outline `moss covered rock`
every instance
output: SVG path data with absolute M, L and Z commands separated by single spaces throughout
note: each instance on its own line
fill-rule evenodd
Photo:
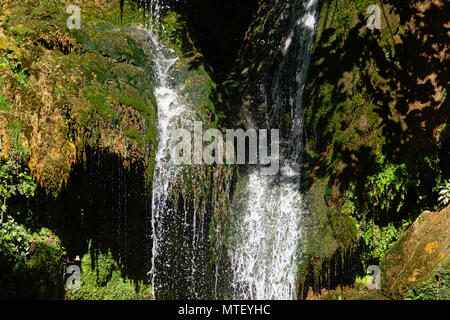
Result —
M 44 189 L 56 195 L 66 183 L 74 164 L 84 160 L 86 147 L 110 152 L 124 159 L 124 166 L 128 167 L 131 162 L 139 161 L 151 166 L 156 146 L 156 102 L 153 92 L 155 82 L 153 69 L 152 50 L 143 48 L 142 37 L 137 30 L 126 29 L 132 19 L 139 21 L 138 7 L 131 2 L 124 7 L 124 19 L 121 23 L 118 3 L 82 1 L 78 3 L 82 10 L 82 29 L 69 30 L 66 24 L 67 18 L 65 1 L 14 1 L 2 4 L 1 11 L 0 43 L 1 71 L 0 93 L 4 106 L 0 112 L 1 125 L 0 130 L 2 145 L 0 154 L 5 159 L 13 145 L 6 129 L 14 122 L 19 129 L 20 142 L 29 152 L 26 158 L 33 177 Z M 150 182 L 152 169 L 148 176 Z
M 397 299 L 404 299 L 407 295 L 407 291 L 409 298 L 419 297 L 430 299 L 448 299 L 449 295 L 450 245 L 449 237 L 450 231 L 450 206 L 438 212 L 424 211 L 411 226 L 400 238 L 394 246 L 385 257 L 381 265 L 382 271 L 382 288 L 383 294 L 389 297 Z
M 51 218 L 53 208 L 40 209 L 36 203 L 58 201 L 63 198 L 62 193 L 70 193 L 66 187 L 69 180 L 88 161 L 92 161 L 92 153 L 105 154 L 118 159 L 118 167 L 125 169 L 138 168 L 137 181 L 145 194 L 145 184 L 140 179 L 146 175 L 146 184 L 152 182 L 154 155 L 156 148 L 156 101 L 153 91 L 155 80 L 153 59 L 154 49 L 145 41 L 146 31 L 130 27 L 141 22 L 141 15 L 136 4 L 130 0 L 124 5 L 122 18 L 119 1 L 76 1 L 83 11 L 81 29 L 68 30 L 66 8 L 69 3 L 63 0 L 29 1 L 0 1 L 0 165 L 14 161 L 23 170 L 14 174 L 32 178 L 40 185 L 30 202 L 17 195 L 8 206 L 5 217 L 17 219 L 17 228 L 26 230 L 46 225 L 47 218 L 51 220 L 52 229 L 66 241 L 71 235 L 61 234 L 61 221 L 67 219 L 69 210 L 59 214 L 57 219 Z M 56 236 L 41 237 L 24 243 L 23 234 L 9 229 L 0 239 L 1 288 L 0 296 L 7 298 L 64 298 L 64 287 L 62 283 L 63 259 L 67 258 Z M 107 256 L 114 264 L 113 270 L 103 276 L 110 284 L 104 298 L 135 299 L 149 297 L 148 293 L 137 296 L 134 283 L 125 279 L 121 271 L 126 268 Z M 124 289 L 113 294 L 116 286 Z

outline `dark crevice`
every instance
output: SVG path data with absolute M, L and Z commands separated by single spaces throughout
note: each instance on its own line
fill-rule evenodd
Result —
M 214 69 L 217 75 L 221 78 L 225 76 L 232 68 L 238 52 L 257 6 L 257 0 L 248 0 L 244 1 L 238 0 L 219 1 L 203 0 L 196 0 L 188 6 L 188 20 L 191 24 L 200 49 L 205 56 L 208 62 Z
M 78 164 L 73 169 L 67 185 L 56 199 L 51 196 L 45 196 L 45 191 L 41 190 L 32 206 L 37 212 L 33 224 L 38 231 L 43 226 L 55 231 L 67 252 L 67 258 L 72 259 L 76 256 L 82 256 L 88 251 L 90 242 L 90 255 L 96 257 L 99 252 L 111 252 L 114 258 L 120 265 L 122 273 L 129 278 L 137 281 L 148 280 L 147 273 L 150 269 L 151 245 L 151 197 L 146 187 L 144 163 L 133 163 L 130 168 L 123 167 L 123 159 L 105 151 L 87 149 L 85 164 Z
M 181 14 L 188 23 L 189 28 L 196 45 L 200 51 L 205 57 L 208 64 L 212 66 L 215 76 L 220 79 L 224 79 L 231 70 L 248 29 L 250 25 L 258 4 L 258 0 L 229 0 L 225 1 L 211 0 L 194 0 L 184 1 L 168 0 L 163 2 L 169 8 Z M 120 5 L 123 6 L 124 0 L 120 0 Z M 144 1 L 134 1 L 142 4 Z M 149 4 L 152 0 L 147 0 Z

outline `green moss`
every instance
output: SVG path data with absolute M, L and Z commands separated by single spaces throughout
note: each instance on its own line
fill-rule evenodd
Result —
M 134 130 L 130 130 L 125 133 L 126 136 L 137 141 L 137 143 L 141 146 L 143 145 L 143 141 L 141 135 L 138 131 L 133 129 Z
M 195 54 L 179 59 L 176 63 L 173 73 L 173 77 L 172 81 L 175 83 L 185 83 L 181 94 L 194 111 L 195 109 L 206 127 L 216 127 L 221 119 L 225 115 L 217 107 L 219 104 L 217 93 L 217 85 L 212 79 L 210 70 L 206 66 L 203 56 L 199 54 Z
M 4 111 L 9 112 L 11 108 L 11 104 L 8 100 L 4 95 L 0 95 L 0 111 Z
M 110 251 L 104 253 L 96 252 L 92 251 L 84 255 L 81 261 L 81 281 L 80 288 L 75 288 L 66 291 L 66 299 L 73 300 L 139 300 L 152 298 L 151 286 L 142 282 L 134 283 L 133 281 L 122 276 L 119 265 L 114 259 Z
M 161 19 L 161 24 L 162 28 L 160 31 L 163 41 L 173 49 L 176 56 L 180 57 L 181 56 L 188 53 L 197 51 L 189 33 L 186 22 L 182 19 L 180 14 L 172 11 L 167 11 L 166 15 Z
M 49 297 L 58 298 L 61 292 L 62 266 L 62 253 L 61 248 L 57 244 L 47 241 L 37 241 L 33 253 L 30 259 L 27 263 L 27 266 L 33 278 L 32 285 L 37 287 L 38 296 L 41 298 L 47 298 Z
M 140 100 L 136 100 L 132 98 L 121 96 L 123 97 L 119 97 L 119 102 L 132 107 L 136 110 L 145 114 L 147 114 L 151 112 L 149 106 L 149 104 L 145 101 Z
M 148 59 L 141 47 L 136 41 L 124 32 L 119 32 L 114 29 L 109 30 L 105 30 L 103 25 L 93 25 L 95 27 L 72 31 L 77 41 L 82 44 L 84 50 L 94 53 L 100 52 L 102 54 L 116 60 L 120 61 L 125 60 L 129 63 L 142 67 L 147 67 Z
M 11 88 L 11 96 L 20 97 L 20 102 L 14 110 L 13 119 L 23 119 L 23 131 L 18 138 L 28 140 L 23 144 L 29 146 L 36 124 L 29 123 L 30 116 L 24 116 L 23 112 L 40 112 L 46 114 L 37 125 L 42 136 L 52 137 L 52 143 L 31 146 L 32 175 L 47 191 L 57 195 L 68 180 L 71 169 L 76 161 L 83 161 L 85 147 L 105 149 L 118 155 L 124 152 L 120 141 L 127 131 L 138 127 L 143 141 L 126 150 L 129 157 L 142 157 L 144 146 L 149 152 L 149 157 L 154 157 L 156 146 L 156 100 L 153 93 L 155 82 L 151 49 L 142 49 L 148 45 L 140 42 L 146 38 L 137 30 L 123 29 L 141 21 L 141 14 L 135 2 L 129 0 L 124 3 L 122 20 L 119 2 L 96 2 L 81 0 L 77 3 L 82 10 L 82 29 L 70 31 L 67 27 L 66 2 L 61 0 L 39 1 L 26 0 L 21 2 L 11 2 L 8 6 L 9 13 L 7 19 L 1 19 L 0 46 L 1 89 L 6 85 Z M 10 104 L 16 106 L 15 101 L 8 101 L 2 95 L 0 109 L 6 111 L 11 109 Z M 150 178 L 154 160 L 150 159 L 132 159 L 149 163 L 148 174 Z M 128 106 L 140 112 L 137 118 L 130 118 Z
M 306 198 L 310 212 L 309 221 L 308 226 L 309 224 L 308 232 L 311 234 L 306 238 L 308 239 L 307 248 L 308 253 L 315 259 L 321 260 L 330 259 L 338 248 L 339 244 L 337 240 L 333 235 L 333 229 L 330 224 L 329 217 L 333 215 L 333 209 L 329 208 L 324 198 L 328 183 L 326 179 L 322 181 L 317 181 L 310 189 Z
M 447 258 L 434 269 L 432 277 L 421 285 L 413 289 L 409 289 L 406 293 L 406 300 L 450 300 L 450 258 Z
M 91 107 L 97 112 L 106 120 L 110 119 L 108 118 L 113 118 L 115 114 L 113 110 L 107 105 L 104 91 L 101 88 L 89 86 L 89 87 L 84 88 L 83 93 L 87 99 L 88 99 L 91 104 Z

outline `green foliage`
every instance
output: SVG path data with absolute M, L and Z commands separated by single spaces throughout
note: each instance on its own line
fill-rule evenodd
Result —
M 16 78 L 17 82 L 25 88 L 28 89 L 29 85 L 28 69 L 26 68 L 22 68 L 21 63 L 20 61 L 15 61 L 11 59 L 10 59 L 5 55 L 3 55 L 0 60 L 0 66 L 10 69 L 14 74 Z
M 395 212 L 399 212 L 403 206 L 408 188 L 412 181 L 412 180 L 405 164 L 396 165 L 388 162 L 384 156 L 380 156 L 377 161 L 378 171 L 376 174 L 368 177 L 365 187 L 368 192 L 369 200 L 373 208 L 382 213 Z
M 23 171 L 22 167 L 19 161 L 9 160 L 7 161 L 0 162 L 0 212 L 1 214 L 0 223 L 2 222 L 4 214 L 7 212 L 7 200 L 14 196 L 19 195 L 23 196 L 27 198 L 34 196 L 34 192 L 36 187 L 29 174 L 25 171 Z
M 55 96 L 58 97 L 64 96 L 66 91 L 64 90 L 66 89 L 60 88 L 55 88 Z
M 0 224 L 0 247 L 2 252 L 7 252 L 18 259 L 24 260 L 28 252 L 28 248 L 27 244 L 31 236 L 23 226 L 16 223 L 13 218 L 8 216 L 5 221 Z
M 438 197 L 439 205 L 442 207 L 447 206 L 449 203 L 450 205 L 450 180 L 445 181 L 442 185 L 437 188 L 440 190 L 439 193 L 439 199 Z
M 8 135 L 13 148 L 9 155 L 12 160 L 18 162 L 24 161 L 27 158 L 28 154 L 28 150 L 22 145 L 20 140 L 22 131 L 22 128 L 18 122 L 10 122 L 8 126 Z
M 90 253 L 85 254 L 82 259 L 81 266 L 81 284 L 79 289 L 66 290 L 66 299 L 73 300 L 134 300 L 151 299 L 151 286 L 141 283 L 134 283 L 132 280 L 122 277 L 119 264 L 114 259 L 110 251 L 105 253 L 101 252 L 97 252 L 90 249 Z
M 400 226 L 396 226 L 391 221 L 387 226 L 381 227 L 375 224 L 371 221 L 364 226 L 360 226 L 360 235 L 363 240 L 365 246 L 365 250 L 361 255 L 361 261 L 365 270 L 370 264 L 379 264 L 380 262 L 394 243 L 398 240 L 399 236 L 406 230 L 411 223 L 409 220 L 403 220 Z
M 0 111 L 4 111 L 9 112 L 11 108 L 11 104 L 8 100 L 4 95 L 0 95 Z
M 22 225 L 18 223 L 9 215 L 4 222 L 0 224 L 0 271 L 0 299 L 9 299 L 13 298 L 18 299 L 55 299 L 61 297 L 62 280 L 62 258 L 64 252 L 59 239 L 54 235 L 48 229 L 42 228 L 39 233 L 33 233 Z
M 27 262 L 27 267 L 33 282 L 32 285 L 35 288 L 37 296 L 41 298 L 59 298 L 59 293 L 61 289 L 62 281 L 62 257 L 63 251 L 58 242 L 53 242 L 54 239 L 50 238 L 45 241 L 37 241 L 35 244 L 29 259 Z
M 26 73 L 27 69 L 22 69 L 16 72 L 16 78 L 19 84 L 26 88 L 30 87 L 29 86 L 29 78 L 27 74 Z

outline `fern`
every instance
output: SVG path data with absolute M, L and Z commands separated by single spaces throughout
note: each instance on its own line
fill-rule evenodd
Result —
M 447 180 L 443 185 L 438 188 L 440 190 L 439 193 L 439 197 L 438 199 L 440 206 L 444 207 L 450 204 L 450 180 Z

